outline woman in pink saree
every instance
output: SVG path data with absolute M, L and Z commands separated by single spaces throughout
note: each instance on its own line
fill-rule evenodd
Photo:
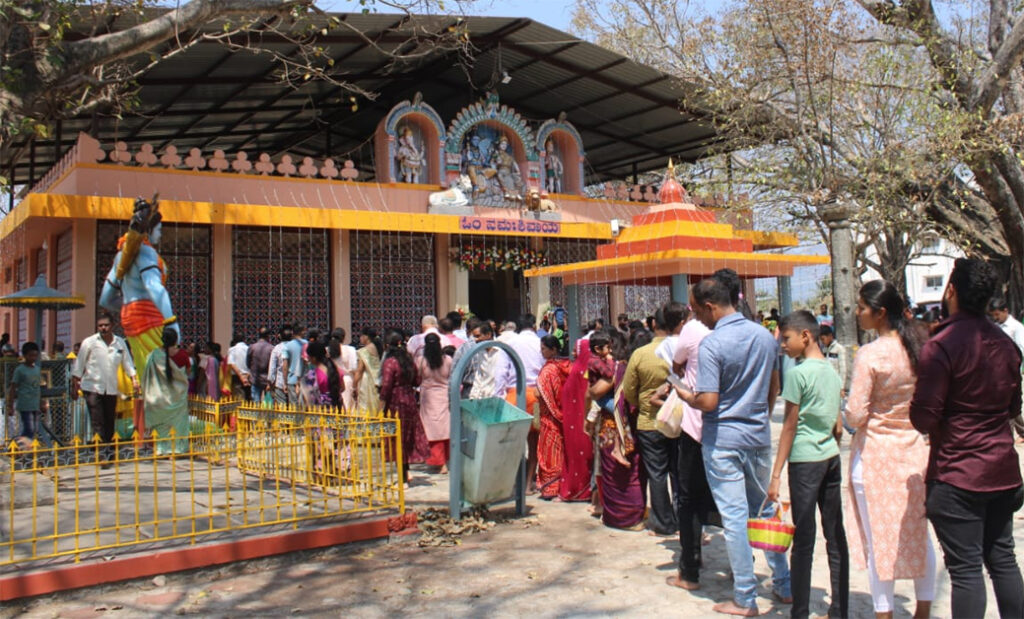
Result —
M 564 450 L 564 466 L 559 492 L 560 499 L 564 501 L 589 501 L 591 497 L 591 481 L 593 469 L 593 443 L 584 426 L 589 404 L 587 370 L 591 355 L 590 346 L 584 345 L 573 364 L 561 394 L 563 418 Z

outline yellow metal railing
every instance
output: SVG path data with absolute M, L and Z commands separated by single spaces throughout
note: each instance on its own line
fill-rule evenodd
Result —
M 234 428 L 235 413 L 242 401 L 235 399 L 214 400 L 203 396 L 189 395 L 189 414 L 201 423 L 209 424 L 217 428 Z
M 404 511 L 399 420 L 381 413 L 348 413 L 333 409 L 295 410 L 238 406 L 237 410 L 238 422 L 234 433 L 208 425 L 206 431 L 179 438 L 173 434 L 105 444 L 75 440 L 71 445 L 19 447 L 14 441 L 0 455 L 0 520 L 0 567 L 43 559 L 63 558 L 75 561 L 131 547 L 163 547 L 181 543 L 192 544 L 258 527 L 285 525 L 295 528 L 306 521 L 384 510 Z

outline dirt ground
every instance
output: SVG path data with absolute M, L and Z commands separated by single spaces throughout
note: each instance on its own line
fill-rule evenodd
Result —
M 693 617 L 713 617 L 712 604 L 732 596 L 722 535 L 716 532 L 705 549 L 701 591 L 691 593 L 667 586 L 664 581 L 677 567 L 679 541 L 606 528 L 588 514 L 587 505 L 543 502 L 530 497 L 528 517 L 514 520 L 511 505 L 493 510 L 491 518 L 502 521 L 484 531 L 463 536 L 457 546 L 422 548 L 415 535 L 298 553 L 39 597 L 7 603 L 0 613 L 4 617 L 150 617 L 176 615 L 219 617 L 307 616 L 312 617 L 381 617 L 401 614 L 450 617 L 511 616 L 626 616 L 659 614 Z M 408 494 L 409 506 L 418 511 L 446 505 L 448 478 L 415 471 L 413 485 Z M 823 542 L 819 535 L 814 566 L 811 614 L 827 612 L 828 575 Z M 873 616 L 865 571 L 851 569 L 851 617 Z M 763 579 L 758 602 L 766 616 L 789 616 L 789 607 L 771 601 L 768 569 L 762 553 L 757 553 L 756 571 Z M 909 617 L 915 604 L 912 582 L 897 582 L 897 617 Z M 933 617 L 948 617 L 949 576 L 941 569 Z M 998 616 L 989 587 L 989 617 Z M 1022 527 L 1018 526 L 1017 542 L 1020 546 Z

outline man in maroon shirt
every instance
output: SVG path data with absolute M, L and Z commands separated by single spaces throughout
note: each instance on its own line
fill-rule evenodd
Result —
M 942 301 L 949 314 L 920 351 L 915 392 L 909 413 L 914 427 L 930 436 L 930 454 L 927 475 L 927 513 L 941 545 L 952 584 L 951 608 L 953 618 L 973 618 L 985 616 L 986 594 L 982 573 L 982 564 L 989 570 L 1001 617 L 1024 617 L 1024 585 L 1014 552 L 1013 515 L 1024 503 L 1020 469 L 1009 421 L 1021 413 L 1021 354 L 1011 339 L 985 317 L 986 304 L 996 291 L 997 278 L 991 266 L 980 260 L 957 259 Z

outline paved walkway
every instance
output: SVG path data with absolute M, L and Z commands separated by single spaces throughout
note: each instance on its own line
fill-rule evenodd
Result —
M 140 617 L 176 614 L 208 617 L 335 616 L 380 617 L 401 614 L 436 616 L 592 616 L 658 614 L 710 618 L 712 604 L 732 595 L 727 558 L 720 533 L 706 546 L 702 591 L 691 593 L 668 587 L 663 581 L 675 571 L 679 541 L 608 529 L 588 515 L 586 505 L 541 502 L 531 498 L 528 518 L 503 522 L 486 531 L 463 537 L 458 546 L 420 548 L 415 536 L 393 538 L 390 542 L 362 543 L 81 590 L 7 604 L 0 612 L 3 617 Z M 447 496 L 447 478 L 417 472 L 408 496 L 412 508 L 442 507 Z M 816 549 L 812 613 L 825 613 L 828 576 L 822 539 Z M 865 571 L 852 570 L 851 617 L 872 617 Z M 912 582 L 897 582 L 897 617 L 909 617 L 914 607 Z M 949 577 L 941 571 L 934 617 L 948 617 Z M 789 607 L 772 603 L 768 586 L 761 586 L 759 604 L 767 616 L 789 616 Z M 767 581 L 768 569 L 762 554 L 757 552 L 756 572 Z M 494 511 L 496 516 L 510 516 L 511 506 Z M 990 588 L 988 617 L 996 616 Z M 1018 527 L 1017 542 L 1021 546 L 1024 527 Z

